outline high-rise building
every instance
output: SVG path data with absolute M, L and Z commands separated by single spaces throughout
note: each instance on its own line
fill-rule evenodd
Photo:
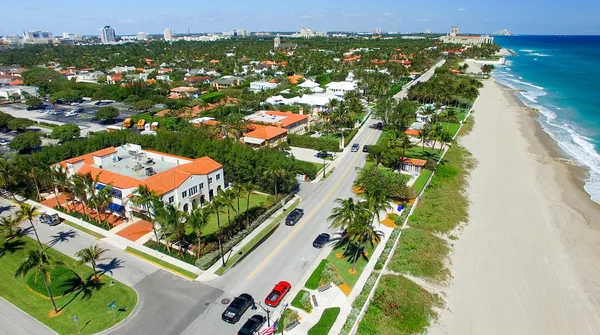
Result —
M 431 34 L 431 30 L 430 29 L 426 29 L 425 32 L 425 34 Z
M 175 34 L 174 33 L 170 28 L 166 28 L 164 31 L 164 39 L 165 41 L 169 41 L 173 39 Z
M 116 41 L 116 37 L 115 30 L 109 26 L 106 26 L 100 29 L 100 38 L 102 43 L 104 44 L 113 43 Z
M 375 34 L 379 34 L 378 35 L 382 33 L 382 29 L 380 28 L 376 28 L 375 30 Z
M 277 34 L 274 40 L 274 49 L 278 49 L 281 44 L 281 39 L 279 34 Z
M 62 38 L 65 39 L 74 40 L 78 40 L 82 39 L 82 35 L 78 33 L 73 33 L 63 32 L 62 34 Z
M 148 39 L 148 34 L 145 32 L 139 32 L 137 35 L 137 40 L 140 41 L 144 41 Z
M 29 31 L 23 32 L 23 39 L 24 43 L 33 44 L 45 44 L 49 43 L 53 41 L 54 37 L 52 32 L 44 31 L 35 31 L 31 30 Z

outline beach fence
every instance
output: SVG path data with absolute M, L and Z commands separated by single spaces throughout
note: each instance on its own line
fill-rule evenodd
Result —
M 428 186 L 435 175 L 435 171 L 432 172 L 421 191 L 416 198 L 415 201 L 401 227 L 400 231 L 384 264 L 376 279 L 374 284 L 370 291 L 368 296 L 359 313 L 349 333 L 351 335 L 357 334 L 358 326 L 364 315 L 384 273 L 384 269 L 387 267 L 393 256 L 400 241 L 402 235 L 402 231 L 406 228 L 408 222 Z M 478 99 L 477 98 L 470 109 L 453 138 L 453 140 L 457 137 L 464 124 L 464 122 L 469 118 Z M 441 162 L 446 153 L 451 147 L 447 146 L 438 160 L 437 165 Z

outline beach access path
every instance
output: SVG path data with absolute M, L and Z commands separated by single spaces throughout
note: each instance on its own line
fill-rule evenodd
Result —
M 565 173 L 556 161 L 551 159 L 535 137 L 536 125 L 528 110 L 517 103 L 507 90 L 490 80 L 484 82 L 480 97 L 474 108 L 475 125 L 473 131 L 459 141 L 473 154 L 478 163 L 471 173 L 467 192 L 470 200 L 469 221 L 456 241 L 450 258 L 452 278 L 445 292 L 446 305 L 437 323 L 430 327 L 429 335 L 450 334 L 464 335 L 473 334 L 499 335 L 510 334 L 598 334 L 600 327 L 599 289 L 600 277 L 598 258 L 598 230 L 588 224 L 598 220 L 598 211 L 571 208 L 562 198 L 566 196 L 577 203 L 590 203 L 585 193 L 569 186 L 572 182 L 565 177 L 559 181 L 557 173 Z M 562 193 L 568 189 L 570 194 Z

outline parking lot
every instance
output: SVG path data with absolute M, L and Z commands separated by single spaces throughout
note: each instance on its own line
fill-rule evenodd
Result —
M 107 125 L 101 123 L 95 119 L 95 114 L 102 106 L 95 105 L 95 101 L 76 105 L 70 105 L 56 104 L 54 110 L 62 110 L 63 113 L 56 115 L 50 115 L 45 113 L 46 110 L 27 110 L 25 104 L 15 104 L 0 106 L 0 110 L 16 117 L 26 118 L 41 122 L 47 122 L 61 125 L 66 123 L 78 125 L 82 130 L 82 137 L 91 131 L 100 131 L 105 129 Z M 130 110 L 128 105 L 119 102 L 115 102 L 106 106 L 116 107 L 120 111 L 120 115 L 114 124 L 120 124 L 126 118 L 138 113 L 138 111 Z M 82 107 L 82 112 L 75 116 L 65 116 L 66 112 L 74 110 Z

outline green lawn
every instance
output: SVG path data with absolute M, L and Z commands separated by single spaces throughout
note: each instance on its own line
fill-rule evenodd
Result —
M 320 163 L 312 162 L 310 163 L 314 165 L 317 170 L 317 171 L 321 171 L 322 167 L 323 169 L 324 164 Z
M 425 160 L 430 159 L 437 161 L 443 151 L 441 152 L 437 149 L 427 148 L 429 147 L 425 146 L 424 150 L 423 147 L 419 145 L 420 146 L 415 146 L 406 152 L 406 156 L 410 158 L 425 159 Z M 436 142 L 436 146 L 437 148 L 437 144 Z
M 151 262 L 167 270 L 172 271 L 181 275 L 187 277 L 192 280 L 199 276 L 192 272 L 162 260 L 155 257 L 133 248 L 127 247 L 125 251 Z
M 453 136 L 458 132 L 458 131 L 460 127 L 460 124 L 456 123 L 453 123 L 441 122 L 443 129 L 444 129 L 448 130 L 452 137 Z
M 356 263 L 355 269 L 358 271 L 355 275 L 348 272 L 352 268 L 352 264 L 354 257 L 354 252 L 349 253 L 345 258 L 337 258 L 336 253 L 343 253 L 344 247 L 346 246 L 340 246 L 332 250 L 332 252 L 328 255 L 327 260 L 336 267 L 337 272 L 342 278 L 346 284 L 350 287 L 354 287 L 364 268 L 367 264 L 370 258 L 360 257 L 360 254 Z M 365 249 L 369 256 L 370 257 L 374 249 L 374 248 L 369 245 Z
M 269 195 L 254 193 L 250 196 L 250 208 L 258 207 L 265 203 L 269 197 Z M 202 233 L 205 235 L 211 234 L 217 231 L 217 217 L 215 214 L 211 214 L 208 224 L 202 229 Z M 225 213 L 220 213 L 220 223 L 221 227 L 227 227 L 227 212 L 225 208 Z M 246 210 L 247 199 L 244 195 L 240 200 L 240 210 L 243 214 Z M 231 210 L 231 220 L 233 221 L 236 215 L 235 211 Z M 234 207 L 237 211 L 237 199 L 233 204 Z M 192 234 L 193 232 L 189 229 L 186 234 Z
M 318 322 L 306 333 L 309 335 L 327 335 L 331 329 L 334 324 L 336 319 L 340 312 L 340 307 L 335 307 L 333 308 L 328 308 L 324 310 L 322 315 Z
M 424 168 L 423 170 L 417 179 L 412 186 L 413 189 L 415 193 L 415 196 L 419 194 L 425 185 L 425 184 L 433 172 Z
M 77 286 L 78 278 L 72 271 L 67 271 L 60 266 L 56 266 L 53 272 L 54 276 L 52 283 L 58 296 L 55 300 L 60 313 L 56 316 L 50 318 L 49 314 L 52 310 L 52 306 L 49 300 L 41 295 L 45 296 L 45 286 L 39 284 L 41 277 L 36 278 L 38 282 L 31 290 L 26 287 L 26 282 L 35 283 L 33 271 L 25 277 L 15 277 L 15 272 L 26 256 L 28 251 L 38 248 L 37 242 L 28 237 L 23 237 L 9 241 L 4 241 L 4 235 L 0 235 L 0 296 L 24 311 L 34 318 L 61 334 L 77 334 L 77 329 L 72 317 L 78 316 L 81 334 L 94 334 L 110 328 L 121 321 L 131 313 L 137 303 L 137 294 L 133 289 L 103 274 L 99 284 L 86 281 L 92 274 L 92 269 L 85 265 L 80 265 L 73 259 L 52 249 L 47 249 L 47 253 L 55 260 L 65 262 L 67 267 L 77 273 L 87 283 Z M 107 307 L 113 300 L 117 306 L 117 310 L 112 310 Z M 71 293 L 66 292 L 67 283 L 71 289 Z
M 384 275 L 379 284 L 364 317 L 359 325 L 357 334 L 391 334 L 398 335 L 419 334 L 424 333 L 427 328 L 430 324 L 430 320 L 435 318 L 437 315 L 434 308 L 440 308 L 444 305 L 442 299 L 438 296 L 430 293 L 405 277 L 396 275 Z
M 311 301 L 310 294 L 309 292 L 304 290 L 300 290 L 296 296 L 294 298 L 291 303 L 291 306 L 301 309 L 308 313 L 311 313 L 313 307 Z
M 225 267 L 221 267 L 215 272 L 217 275 L 221 275 L 224 273 L 243 256 L 244 256 L 249 252 L 271 232 L 293 209 L 295 209 L 300 202 L 300 200 L 298 200 L 289 207 L 281 214 L 270 223 L 266 228 L 261 231 L 250 241 L 240 249 L 237 253 L 227 260 Z
M 315 270 L 311 275 L 305 284 L 305 287 L 312 290 L 316 290 L 320 285 L 320 282 L 322 274 L 325 268 L 329 262 L 325 259 L 320 262 L 320 263 Z

